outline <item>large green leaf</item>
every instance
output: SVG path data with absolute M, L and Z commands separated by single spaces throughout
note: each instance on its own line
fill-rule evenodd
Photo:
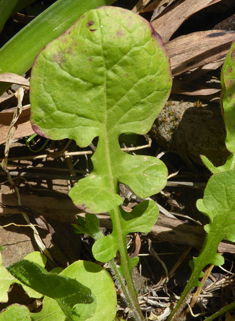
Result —
M 86 11 L 90 9 L 99 7 L 104 5 L 108 5 L 114 2 L 114 0 L 58 0 L 46 10 L 38 16 L 18 33 L 0 49 L 0 73 L 9 72 L 15 73 L 20 75 L 30 69 L 36 56 L 44 46 L 54 39 L 59 36 L 81 16 Z M 0 83 L 0 94 L 5 91 L 9 84 Z M 12 1 L 14 0 L 8 1 L 1 0 L 0 4 L 3 3 L 9 7 Z M 6 11 L 1 7 L 2 15 L 6 15 Z
M 226 139 L 226 145 L 227 149 L 233 153 L 235 153 L 235 43 L 234 41 L 224 63 L 221 74 L 221 84 L 222 88 L 221 101 L 221 105 L 222 111 L 224 118 L 227 134 Z
M 154 35 L 152 27 L 146 20 L 131 12 L 120 8 L 104 7 L 88 11 L 71 27 L 60 37 L 47 45 L 37 58 L 32 71 L 30 100 L 32 108 L 32 121 L 35 132 L 55 140 L 66 138 L 74 139 L 80 147 L 86 147 L 95 137 L 99 136 L 98 146 L 92 159 L 93 165 L 93 172 L 87 177 L 79 181 L 77 185 L 71 190 L 70 195 L 76 205 L 88 212 L 100 212 L 109 211 L 122 203 L 122 199 L 116 194 L 118 181 L 127 184 L 139 197 L 144 198 L 160 191 L 165 186 L 167 171 L 165 166 L 160 160 L 146 156 L 131 156 L 121 151 L 118 140 L 119 135 L 126 132 L 133 132 L 139 134 L 144 134 L 148 131 L 167 99 L 171 88 L 171 74 L 167 55 L 159 38 Z
M 139 258 L 128 259 L 125 237 L 127 233 L 135 231 L 149 231 L 158 217 L 158 209 L 154 202 L 145 202 L 130 213 L 123 212 L 119 207 L 122 203 L 122 199 L 118 194 L 118 182 L 126 184 L 142 199 L 159 192 L 166 185 L 167 173 L 166 166 L 158 159 L 147 156 L 133 156 L 122 152 L 119 143 L 119 136 L 124 133 L 146 134 L 168 98 L 171 87 L 171 74 L 168 57 L 161 41 L 154 33 L 148 21 L 130 11 L 119 8 L 103 7 L 96 10 L 91 10 L 87 12 L 61 36 L 46 46 L 36 59 L 32 70 L 30 99 L 32 110 L 31 120 L 36 133 L 55 139 L 73 138 L 80 147 L 87 147 L 95 137 L 99 138 L 96 150 L 92 158 L 93 170 L 90 175 L 82 179 L 72 189 L 69 195 L 78 207 L 90 213 L 110 212 L 113 225 L 113 231 L 110 237 L 101 237 L 93 248 L 94 257 L 103 262 L 110 260 L 119 252 L 121 258 L 120 272 L 125 278 L 128 290 L 123 289 L 130 308 L 136 321 L 143 319 L 131 278 L 131 272 Z M 90 234 L 97 236 L 97 222 L 90 221 L 86 223 L 80 222 L 81 226 L 80 230 L 88 229 Z

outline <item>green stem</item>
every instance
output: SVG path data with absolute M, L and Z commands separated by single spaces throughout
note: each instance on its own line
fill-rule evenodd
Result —
M 110 217 L 111 215 L 113 225 L 117 229 L 118 233 L 119 243 L 119 251 L 124 277 L 126 282 L 126 286 L 121 275 L 119 271 L 114 262 L 111 261 L 111 266 L 118 282 L 120 286 L 121 290 L 125 297 L 131 312 L 134 317 L 135 321 L 143 321 L 145 320 L 139 305 L 135 289 L 133 283 L 128 264 L 128 256 L 125 237 L 123 235 L 120 221 L 121 213 L 119 208 L 116 208 L 110 212 Z
M 125 259 L 127 266 L 127 275 L 129 276 L 128 281 L 124 279 L 124 278 L 121 274 L 113 258 L 109 263 L 114 279 L 115 280 L 116 280 L 118 285 L 126 300 L 126 301 L 132 312 L 132 314 L 135 318 L 135 320 L 140 321 L 144 320 L 140 307 L 138 302 L 133 284 L 132 279 L 129 272 L 127 260 L 126 259 L 127 251 L 124 252 L 126 252 Z M 104 237 L 104 235 L 101 231 L 96 235 L 95 240 L 97 240 L 100 238 Z M 126 286 L 127 282 L 129 283 L 129 286 Z M 124 244 L 125 248 L 127 247 Z
M 205 319 L 204 321 L 211 321 L 220 316 L 221 315 L 225 314 L 228 311 L 232 309 L 234 309 L 235 305 L 235 302 L 233 302 L 229 304 L 222 308 L 221 309 L 211 316 Z
M 190 293 L 193 288 L 199 286 L 199 281 L 200 275 L 202 271 L 206 265 L 210 264 L 219 265 L 211 257 L 211 253 L 216 253 L 219 242 L 224 238 L 219 236 L 222 231 L 220 225 L 215 223 L 211 224 L 210 237 L 207 233 L 200 255 L 194 259 L 192 273 L 188 282 L 180 298 L 172 312 L 167 320 L 168 321 L 178 321 L 180 316 L 182 312 L 185 307 L 186 302 Z M 214 234 L 218 238 L 213 237 Z
M 112 222 L 113 228 L 113 232 L 116 236 L 118 240 L 118 250 L 120 255 L 122 271 L 121 271 L 124 278 L 126 282 L 126 285 L 121 282 L 120 287 L 125 297 L 131 312 L 135 319 L 135 321 L 145 321 L 139 305 L 135 289 L 133 283 L 131 274 L 128 262 L 129 257 L 128 256 L 126 245 L 126 235 L 123 231 L 120 219 L 122 215 L 120 207 L 114 207 L 114 209 L 110 210 L 110 215 Z M 100 176 L 107 177 L 107 183 L 110 191 L 114 193 L 118 194 L 118 183 L 113 172 L 114 170 L 113 165 L 115 161 L 114 157 L 118 157 L 118 152 L 121 153 L 119 143 L 116 137 L 112 139 L 108 132 L 108 128 L 104 133 L 99 135 L 99 140 L 96 151 L 92 158 L 94 169 Z M 116 267 L 114 270 L 115 278 L 120 282 L 120 272 Z M 107 121 L 107 115 L 105 115 L 105 121 Z M 102 161 L 99 163 L 100 159 Z

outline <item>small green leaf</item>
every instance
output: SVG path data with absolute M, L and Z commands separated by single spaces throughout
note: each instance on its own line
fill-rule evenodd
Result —
M 235 128 L 234 124 L 235 120 L 235 66 L 235 43 L 234 41 L 227 56 L 224 63 L 221 74 L 221 87 L 222 85 L 221 103 L 222 113 L 224 118 L 226 129 L 227 134 L 226 139 L 226 145 L 227 149 L 233 153 L 235 153 Z
M 117 251 L 121 251 L 120 250 L 119 236 L 125 243 L 126 236 L 128 233 L 139 232 L 148 233 L 157 220 L 159 212 L 158 207 L 154 201 L 144 201 L 133 209 L 131 213 L 128 213 L 121 209 L 120 214 L 120 230 L 114 224 L 112 233 L 109 235 L 99 239 L 93 246 L 92 251 L 94 256 L 98 261 L 105 262 L 109 261 L 116 256 Z M 128 262 L 130 273 L 131 273 L 133 268 L 138 262 L 138 258 L 128 258 Z M 121 261 L 120 271 L 123 275 L 122 263 Z
M 202 156 L 201 154 L 201 158 L 205 166 L 214 174 L 229 170 L 234 168 L 235 162 L 235 154 L 230 154 L 224 165 L 216 167 L 214 166 L 206 156 Z
M 48 272 L 43 268 L 39 265 L 26 260 L 21 261 L 17 262 L 8 267 L 9 272 L 12 274 L 23 283 L 39 292 L 56 300 L 62 310 L 69 320 L 73 320 L 72 311 L 73 306 L 78 303 L 83 303 L 88 304 L 93 302 L 93 300 L 90 289 L 89 289 L 73 279 L 65 277 L 55 274 Z
M 80 234 L 87 234 L 96 240 L 97 239 L 103 236 L 99 229 L 99 221 L 95 214 L 86 214 L 85 218 L 83 218 L 79 216 L 77 218 L 77 223 L 79 224 L 72 224 L 75 229 L 75 233 Z
M 0 321 L 27 321 L 31 320 L 30 313 L 27 307 L 22 305 L 14 304 L 9 306 L 8 306 L 5 311 L 1 312 L 0 317 Z

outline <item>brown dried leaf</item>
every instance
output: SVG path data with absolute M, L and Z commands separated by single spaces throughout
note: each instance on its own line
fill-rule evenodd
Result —
M 0 82 L 4 82 L 9 83 L 16 84 L 29 87 L 29 81 L 23 77 L 13 73 L 4 73 L 0 74 Z
M 147 12 L 154 11 L 151 20 L 152 20 L 156 19 L 166 8 L 174 2 L 177 0 L 155 0 L 149 5 L 144 8 L 142 12 Z
M 166 48 L 168 53 L 170 57 L 172 73 L 174 77 L 175 76 L 198 67 L 203 66 L 209 63 L 213 62 L 222 58 L 224 59 L 230 48 L 231 44 L 235 39 L 235 32 L 230 31 L 212 30 L 208 31 L 202 31 L 193 33 L 179 37 L 173 40 L 166 44 Z
M 152 0 L 139 0 L 137 4 L 136 4 L 132 10 L 134 13 L 138 13 L 143 11 L 141 10 Z
M 160 34 L 164 43 L 166 43 L 185 20 L 187 20 L 190 16 L 199 11 L 209 6 L 221 1 L 222 0 L 188 0 L 186 1 L 179 1 L 174 5 L 168 8 L 165 13 L 156 19 L 151 21 L 152 25 L 156 31 Z
M 217 30 L 219 29 L 226 30 L 230 31 L 235 30 L 235 14 L 233 14 L 233 15 L 229 17 L 215 25 L 213 29 L 217 29 Z
M 186 95 L 195 96 L 206 96 L 213 95 L 220 92 L 221 90 L 221 88 L 211 87 L 204 85 L 190 83 L 185 81 L 175 80 L 174 81 L 172 89 L 172 93 L 182 94 Z

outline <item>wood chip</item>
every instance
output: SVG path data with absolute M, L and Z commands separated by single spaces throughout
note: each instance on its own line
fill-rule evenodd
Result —
M 29 136 L 35 133 L 32 128 L 30 121 L 30 105 L 25 105 L 27 106 L 23 106 L 21 115 L 20 115 L 18 120 L 16 124 L 16 130 L 14 134 L 13 139 L 21 138 L 22 137 Z M 15 107 L 12 108 L 8 109 L 7 109 L 0 112 L 0 144 L 4 144 L 6 141 L 7 135 L 9 128 L 10 123 L 11 123 Z

